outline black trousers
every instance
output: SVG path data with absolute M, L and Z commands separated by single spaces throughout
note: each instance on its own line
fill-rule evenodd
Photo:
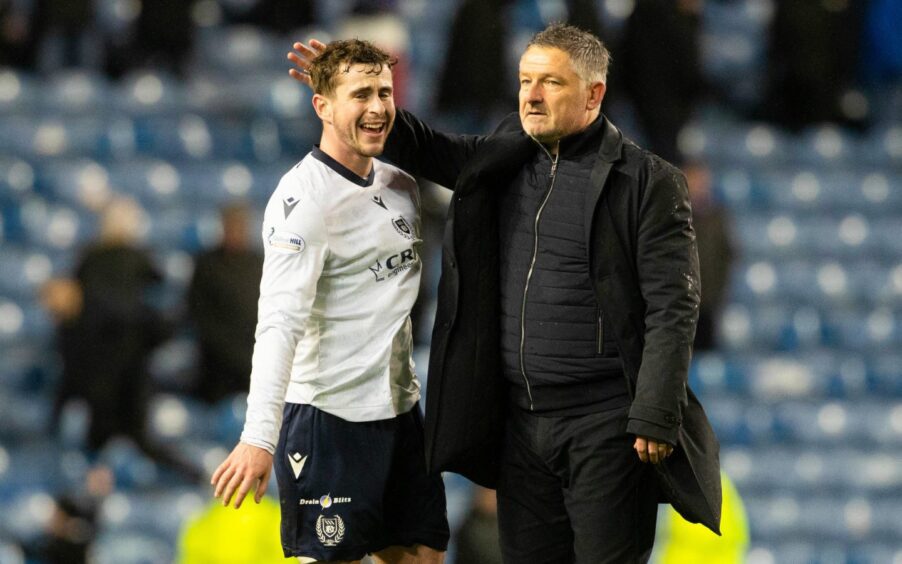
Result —
M 588 415 L 543 417 L 512 407 L 508 420 L 500 480 L 498 487 L 498 510 L 502 552 L 505 564 L 626 564 L 648 562 L 654 542 L 658 494 L 654 472 L 650 465 L 641 462 L 632 447 L 634 437 L 626 433 L 628 408 L 618 408 Z

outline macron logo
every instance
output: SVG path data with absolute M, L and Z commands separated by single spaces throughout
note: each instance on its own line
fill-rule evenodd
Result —
M 301 454 L 297 452 L 289 455 L 289 462 L 296 479 L 298 479 L 302 471 L 308 456 L 301 456 Z

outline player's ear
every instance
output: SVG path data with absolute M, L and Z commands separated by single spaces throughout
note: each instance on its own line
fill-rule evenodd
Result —
M 317 115 L 321 121 L 331 123 L 332 119 L 332 104 L 329 98 L 320 94 L 314 94 L 312 100 L 312 104 Z
M 606 91 L 606 84 L 602 82 L 596 82 L 589 85 L 589 96 L 587 102 L 587 110 L 593 110 L 600 106 Z

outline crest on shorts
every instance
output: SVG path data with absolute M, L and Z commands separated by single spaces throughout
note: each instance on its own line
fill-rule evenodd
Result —
M 345 526 L 341 517 L 337 515 L 333 517 L 326 517 L 321 515 L 317 518 L 316 525 L 316 533 L 321 543 L 325 546 L 330 547 L 335 546 L 340 543 L 343 539 L 345 531 Z

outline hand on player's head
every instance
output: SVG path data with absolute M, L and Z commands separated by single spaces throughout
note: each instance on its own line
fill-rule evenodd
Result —
M 312 87 L 310 80 L 309 69 L 310 62 L 324 50 L 327 45 L 315 39 L 310 39 L 307 45 L 301 42 L 297 42 L 293 44 L 294 51 L 288 52 L 287 57 L 296 67 L 289 69 L 290 76 L 309 87 Z

